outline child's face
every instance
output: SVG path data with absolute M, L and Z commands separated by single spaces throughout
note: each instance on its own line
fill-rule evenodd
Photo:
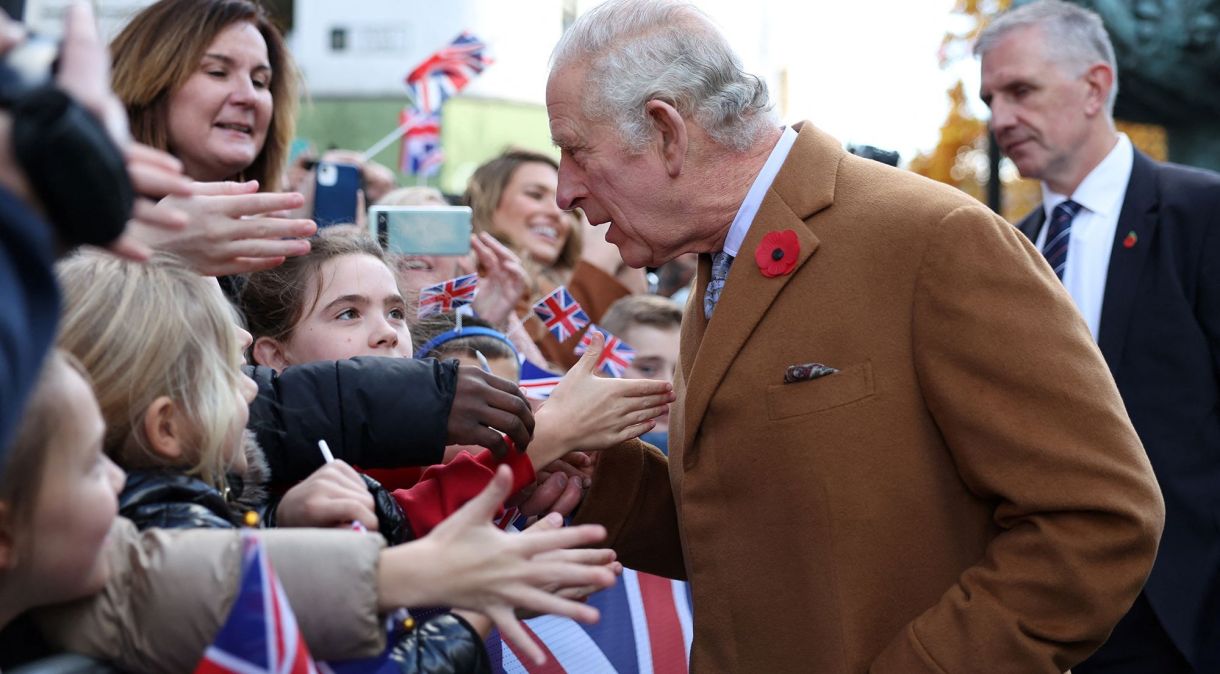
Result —
M 64 366 L 62 376 L 67 377 L 61 418 L 48 442 L 44 476 L 28 531 L 21 534 L 23 550 L 16 563 L 29 574 L 44 603 L 62 602 L 96 593 L 102 589 L 110 572 L 104 555 L 105 541 L 117 514 L 117 496 L 124 484 L 125 474 L 102 453 L 104 422 L 92 390 L 77 372 Z
M 340 360 L 360 356 L 412 357 L 412 343 L 406 319 L 406 307 L 393 274 L 383 262 L 369 255 L 355 254 L 340 256 L 321 264 L 322 290 L 316 301 L 311 296 L 305 305 L 314 307 L 294 329 L 292 336 L 283 346 L 284 364 L 289 365 L 324 360 Z
M 633 379 L 650 379 L 672 381 L 679 360 L 680 331 L 678 327 L 663 328 L 650 325 L 635 324 L 626 329 L 621 338 L 636 351 L 636 356 L 624 373 L 624 378 Z M 656 431 L 667 431 L 669 418 L 667 410 L 658 420 Z

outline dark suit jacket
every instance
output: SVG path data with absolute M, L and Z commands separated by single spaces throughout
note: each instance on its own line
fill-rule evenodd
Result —
M 712 319 L 704 320 L 701 300 L 711 271 L 708 256 L 702 255 L 695 289 L 683 320 L 676 403 L 671 410 L 669 459 L 638 444 L 604 452 L 578 519 L 603 522 L 623 564 L 690 580 L 695 605 L 692 671 L 845 674 L 1061 673 L 1101 644 L 1140 592 L 1155 553 L 1163 509 L 1152 471 L 1100 354 L 1069 297 L 1041 256 L 1012 226 L 960 191 L 844 152 L 838 141 L 805 124 L 751 225 Z M 800 240 L 791 273 L 768 279 L 754 257 L 768 233 L 788 230 Z M 785 385 L 786 366 L 817 361 L 840 369 L 836 375 Z
M 1208 588 L 1216 587 L 1220 558 L 1220 175 L 1175 165 L 1156 163 L 1137 151 L 1113 244 L 1100 321 L 1098 343 L 1156 473 L 1166 504 L 1166 522 L 1158 556 L 1144 592 L 1168 633 L 1184 654 L 1198 665 L 1200 648 L 1220 636 L 1202 634 L 1220 606 L 1208 604 Z M 1035 240 L 1045 215 L 1041 206 L 1017 225 L 1031 240 Z

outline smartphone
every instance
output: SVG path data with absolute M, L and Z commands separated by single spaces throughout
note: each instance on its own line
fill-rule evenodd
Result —
M 319 228 L 337 224 L 356 224 L 358 195 L 361 185 L 361 173 L 358 166 L 350 164 L 319 162 L 316 167 L 314 206 L 314 219 Z
M 369 209 L 369 227 L 387 252 L 411 255 L 461 256 L 470 252 L 472 228 L 470 207 L 460 206 L 375 206 Z

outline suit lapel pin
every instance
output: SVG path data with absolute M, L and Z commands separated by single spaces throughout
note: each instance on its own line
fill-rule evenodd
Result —
M 1128 249 L 1132 248 L 1137 244 L 1138 238 L 1134 230 L 1131 230 L 1126 236 L 1123 240 L 1123 246 Z
M 791 273 L 795 266 L 800 248 L 799 240 L 795 231 L 790 230 L 774 231 L 765 235 L 755 251 L 755 260 L 764 276 L 770 278 Z

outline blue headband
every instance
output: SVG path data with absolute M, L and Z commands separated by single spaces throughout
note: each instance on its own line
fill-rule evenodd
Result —
M 519 359 L 518 352 L 510 340 L 502 333 L 492 329 L 479 326 L 472 326 L 447 331 L 436 336 L 429 340 L 420 347 L 417 358 L 423 358 L 443 344 L 456 339 L 468 337 L 481 336 L 491 337 L 507 345 L 518 361 Z

